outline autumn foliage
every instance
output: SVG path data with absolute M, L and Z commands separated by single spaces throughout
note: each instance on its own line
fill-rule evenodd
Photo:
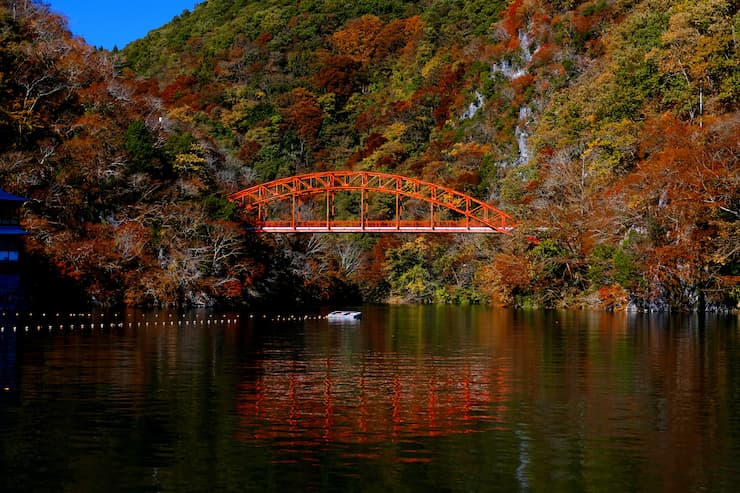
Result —
M 92 48 L 70 34 L 63 18 L 40 3 L 0 0 L 0 188 L 32 198 L 24 210 L 29 266 L 77 287 L 93 302 L 141 304 L 247 304 L 327 302 L 331 300 L 466 303 L 490 302 L 515 306 L 600 306 L 607 309 L 686 309 L 735 307 L 740 297 L 740 188 L 737 165 L 740 88 L 737 46 L 738 7 L 730 0 L 605 2 L 528 1 L 314 2 L 203 2 L 117 53 Z M 244 233 L 237 208 L 225 199 L 228 193 L 268 180 L 315 169 L 385 170 L 450 186 L 508 211 L 521 223 L 511 236 L 371 236 L 256 237 Z M 351 216 L 360 205 L 350 196 L 337 198 L 339 213 Z M 421 217 L 429 211 L 408 202 L 404 213 Z M 379 199 L 372 204 L 375 213 L 386 214 L 389 206 Z M 317 204 L 303 203 L 306 215 Z

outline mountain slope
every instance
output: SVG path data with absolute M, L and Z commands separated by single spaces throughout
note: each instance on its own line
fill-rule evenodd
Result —
M 125 48 L 117 58 L 79 46 L 70 49 L 104 63 L 95 75 L 71 88 L 63 113 L 32 110 L 48 120 L 46 135 L 12 135 L 21 145 L 4 151 L 4 163 L 14 150 L 36 163 L 46 141 L 56 149 L 37 181 L 9 189 L 40 197 L 28 215 L 36 237 L 50 239 L 38 251 L 66 274 L 86 279 L 98 298 L 144 302 L 250 300 L 282 294 L 306 301 L 341 296 L 431 302 L 493 301 L 506 304 L 553 306 L 596 303 L 609 307 L 696 307 L 703 303 L 736 303 L 738 292 L 738 100 L 740 92 L 736 34 L 740 17 L 732 1 L 502 2 L 447 0 L 408 2 L 299 2 L 209 0 Z M 448 185 L 489 201 L 519 217 L 523 225 L 512 238 L 407 238 L 341 237 L 241 239 L 233 210 L 222 200 L 226 194 L 257 182 L 311 170 L 348 168 L 391 171 Z M 22 25 L 50 14 L 37 8 L 28 18 L 8 20 L 6 30 L 36 51 L 42 40 L 23 31 Z M 69 258 L 59 246 L 61 237 L 89 252 L 83 263 Z M 6 49 L 1 63 L 17 69 L 24 57 Z M 1 185 L 17 183 L 17 173 L 0 173 Z M 60 204 L 61 190 L 76 198 Z M 62 33 L 63 45 L 75 43 Z

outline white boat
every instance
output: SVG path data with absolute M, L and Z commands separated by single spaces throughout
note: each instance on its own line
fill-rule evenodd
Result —
M 361 320 L 361 312 L 355 311 L 331 311 L 327 316 L 327 320 Z

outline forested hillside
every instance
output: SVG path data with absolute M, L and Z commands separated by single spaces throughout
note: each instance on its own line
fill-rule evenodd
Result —
M 609 309 L 688 309 L 736 306 L 740 297 L 740 115 L 739 12 L 734 0 L 499 1 L 495 0 L 337 1 L 208 0 L 118 52 L 99 51 L 70 36 L 64 19 L 42 4 L 18 0 L 0 0 L 0 188 L 31 198 L 24 211 L 30 269 L 36 274 L 71 281 L 96 303 L 221 303 L 252 304 L 368 301 L 430 303 L 493 303 L 514 306 L 598 306 Z M 431 181 L 466 192 L 512 214 L 521 223 L 512 235 L 317 235 L 256 236 L 243 232 L 237 210 L 224 196 L 255 183 L 308 171 L 334 169 L 387 171 Z

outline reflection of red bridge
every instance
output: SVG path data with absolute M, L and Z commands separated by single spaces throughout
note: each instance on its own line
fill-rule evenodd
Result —
M 515 225 L 511 216 L 494 207 L 463 193 L 431 183 L 398 175 L 365 171 L 326 171 L 288 177 L 255 186 L 229 195 L 227 199 L 240 203 L 245 213 L 256 213 L 256 217 L 247 218 L 253 222 L 253 230 L 265 232 L 426 232 L 449 233 L 510 233 Z M 337 203 L 341 206 L 337 212 Z
M 503 422 L 511 392 L 505 368 L 489 366 L 480 362 L 468 366 L 464 371 L 443 365 L 432 359 L 421 361 L 409 367 L 403 362 L 372 358 L 359 365 L 350 359 L 315 358 L 306 360 L 263 360 L 261 374 L 254 380 L 245 380 L 239 386 L 237 409 L 244 438 L 279 439 L 286 445 L 292 440 L 317 443 L 328 440 L 350 443 L 386 442 L 394 438 L 414 436 L 434 436 L 473 432 L 499 426 Z

